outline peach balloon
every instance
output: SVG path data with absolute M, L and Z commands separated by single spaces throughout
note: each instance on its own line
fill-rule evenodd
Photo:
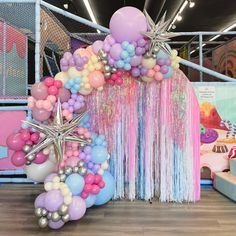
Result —
M 90 46 L 89 46 L 86 48 L 87 50 L 92 56 L 96 54 L 93 53 L 92 46 L 91 44 Z
M 152 69 L 148 71 L 147 76 L 150 77 L 154 77 L 155 73 L 156 72 Z
M 98 88 L 103 86 L 105 82 L 104 76 L 102 72 L 98 71 L 94 71 L 90 73 L 88 77 L 90 85 L 94 88 Z
M 154 78 L 156 79 L 154 80 L 161 81 L 163 78 L 163 74 L 160 72 L 156 72 Z
M 81 48 L 77 49 L 74 53 L 74 54 L 78 54 L 82 57 L 85 56 L 89 58 L 93 55 L 87 50 L 83 48 Z

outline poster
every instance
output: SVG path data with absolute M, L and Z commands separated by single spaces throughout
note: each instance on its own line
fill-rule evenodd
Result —
M 193 83 L 199 103 L 200 109 L 201 148 L 200 149 L 201 177 L 201 179 L 212 179 L 215 172 L 220 172 L 229 170 L 229 164 L 228 155 L 232 147 L 236 145 L 236 83 L 223 83 Z

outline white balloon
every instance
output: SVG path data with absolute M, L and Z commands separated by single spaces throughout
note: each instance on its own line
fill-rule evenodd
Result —
M 33 163 L 27 166 L 26 167 L 25 171 L 26 169 L 27 178 L 29 178 L 33 180 L 34 181 L 39 182 L 43 182 L 48 175 L 53 172 L 56 171 L 56 164 L 52 162 L 49 160 L 47 160 L 47 161 L 41 164 L 35 164 Z

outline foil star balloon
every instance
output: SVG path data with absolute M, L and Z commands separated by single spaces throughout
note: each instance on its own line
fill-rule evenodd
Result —
M 52 144 L 53 144 L 56 150 L 58 162 L 61 162 L 63 159 L 64 145 L 66 141 L 76 142 L 82 145 L 88 144 L 92 141 L 90 139 L 86 139 L 83 137 L 78 137 L 78 136 L 74 134 L 75 129 L 78 125 L 86 113 L 86 112 L 81 113 L 69 122 L 64 123 L 62 113 L 60 100 L 59 102 L 58 100 L 56 112 L 54 116 L 53 123 L 50 125 L 41 124 L 36 122 L 24 121 L 23 122 L 36 130 L 41 133 L 44 134 L 45 138 L 42 138 L 39 143 L 34 146 L 26 156 L 34 155 L 37 152 L 47 147 Z
M 145 32 L 142 32 L 143 35 L 150 39 L 151 42 L 149 52 L 150 54 L 154 54 L 157 51 L 161 49 L 165 51 L 166 53 L 171 54 L 171 50 L 169 46 L 166 42 L 170 40 L 170 38 L 177 36 L 178 34 L 170 32 L 167 31 L 167 29 L 171 19 L 166 21 L 165 22 L 166 13 L 167 12 L 165 12 L 160 21 L 156 24 L 155 23 L 148 14 L 146 10 L 144 12 L 147 20 L 149 31 Z

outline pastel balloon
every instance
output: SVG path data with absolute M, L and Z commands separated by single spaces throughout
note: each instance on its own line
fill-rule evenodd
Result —
M 131 58 L 130 65 L 132 66 L 136 66 L 140 65 L 142 60 L 142 56 L 136 56 L 135 54 L 135 56 Z
M 72 201 L 72 202 L 69 206 L 69 210 L 70 220 L 77 220 L 83 217 L 86 211 L 86 204 L 85 202 L 81 197 L 77 196 L 73 196 Z
M 94 42 L 92 46 L 92 51 L 96 54 L 98 54 L 99 50 L 103 48 L 103 41 L 99 40 L 98 40 Z
M 133 7 L 123 7 L 116 11 L 112 16 L 109 25 L 110 30 L 113 37 L 117 42 L 127 41 L 129 42 L 136 41 L 139 39 L 143 38 L 142 33 L 147 31 L 147 23 L 145 15 L 138 9 Z
M 87 198 L 84 199 L 84 200 L 86 204 L 86 208 L 89 208 L 94 205 L 96 198 L 96 196 L 92 194 L 89 194 Z
M 101 205 L 106 203 L 111 200 L 115 192 L 115 182 L 114 177 L 109 173 L 111 172 L 105 171 L 103 176 L 103 180 L 105 184 L 104 189 L 103 187 L 100 191 L 96 196 L 96 199 L 94 205 Z
M 57 221 L 58 222 L 55 222 L 51 220 L 49 220 L 48 225 L 51 229 L 58 229 L 64 226 L 65 223 L 61 220 Z
M 63 195 L 62 195 L 60 190 L 51 190 L 46 193 L 44 203 L 45 203 L 45 207 L 48 211 L 53 212 L 57 211 L 62 204 L 63 204 L 63 199 L 64 201 Z
M 110 50 L 110 56 L 115 60 L 119 60 L 120 58 L 120 57 L 122 50 L 121 44 L 117 43 L 113 45 L 112 46 Z
M 81 76 L 81 72 L 76 69 L 76 67 L 70 67 L 68 71 L 67 72 L 68 76 L 71 80 L 73 78 L 80 77 Z
M 154 78 L 153 77 L 143 76 L 141 78 L 143 81 L 148 83 L 153 81 Z
M 100 164 L 104 162 L 104 160 L 105 162 L 108 156 L 107 148 L 106 148 L 102 146 L 94 146 L 92 149 L 92 154 L 91 152 L 92 157 L 92 161 L 97 164 Z
M 90 52 L 83 48 L 81 48 L 77 49 L 74 53 L 75 54 L 79 54 L 82 58 L 84 56 L 88 58 L 90 58 L 92 56 Z
M 11 161 L 13 165 L 17 167 L 22 166 L 26 163 L 25 154 L 23 151 L 16 151 L 11 157 Z
M 68 75 L 67 72 L 60 72 L 56 74 L 54 78 L 56 80 L 60 80 L 64 85 L 66 83 L 69 78 L 68 79 Z
M 98 88 L 104 85 L 105 81 L 103 73 L 99 71 L 94 71 L 90 73 L 88 77 L 90 85 L 94 88 Z
M 45 200 L 46 192 L 44 192 L 37 196 L 36 200 L 35 198 L 34 207 L 36 208 L 40 208 L 38 207 L 43 208 L 45 207 Z
M 45 109 L 40 109 L 35 107 L 33 108 L 32 109 L 32 115 L 35 120 L 41 121 L 45 121 L 50 117 L 51 113 L 50 111 L 46 111 Z
M 70 99 L 71 94 L 69 90 L 63 87 L 59 89 L 58 92 L 58 98 L 59 98 L 61 103 L 66 102 Z
M 78 157 L 71 157 L 67 159 L 66 162 L 66 166 L 71 166 L 72 167 L 76 166 L 79 160 Z
M 22 139 L 21 134 L 22 133 L 14 133 L 10 135 L 9 135 L 6 141 L 7 146 L 11 149 L 17 151 L 23 150 L 22 149 L 25 144 L 25 141 Z
M 47 98 L 48 94 L 48 87 L 42 82 L 37 82 L 39 83 L 34 83 L 36 84 L 32 85 L 31 91 L 31 95 L 36 99 L 39 100 L 43 100 Z
M 46 178 L 45 177 L 44 184 L 48 182 L 52 182 L 53 178 L 59 175 L 55 174 L 57 173 L 53 173 L 49 174 Z
M 96 54 L 93 52 L 92 45 L 88 46 L 86 49 L 92 56 Z
M 142 66 L 146 68 L 151 69 L 156 65 L 156 60 L 152 58 L 143 58 L 142 61 Z
M 27 178 L 32 179 L 34 181 L 39 182 L 43 182 L 46 177 L 51 173 L 55 171 L 57 165 L 49 160 L 47 160 L 47 161 L 41 164 L 36 164 L 32 163 L 31 165 L 27 165 L 25 169 L 26 170 Z
M 169 69 L 168 73 L 164 74 L 164 79 L 167 79 L 172 77 L 173 75 L 173 68 L 171 67 L 169 67 Z
M 65 182 L 68 186 L 73 196 L 78 195 L 81 193 L 84 187 L 85 183 L 84 178 L 80 175 L 76 173 L 74 173 L 72 174 L 67 177 Z

